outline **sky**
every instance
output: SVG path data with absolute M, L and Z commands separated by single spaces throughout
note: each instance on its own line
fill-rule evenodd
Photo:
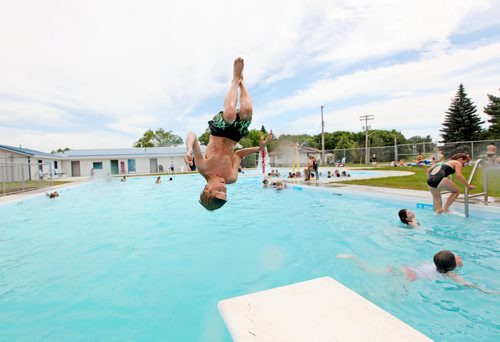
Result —
M 245 81 L 253 101 L 254 111 L 252 127 L 258 129 L 263 125 L 276 134 L 321 134 L 321 105 L 323 112 L 326 131 L 363 131 L 362 115 L 374 115 L 369 124 L 372 129 L 396 129 L 406 136 L 429 135 L 439 141 L 444 116 L 461 82 L 483 119 L 489 118 L 482 112 L 488 101 L 487 94 L 500 95 L 500 0 L 423 0 L 415 1 L 295 0 L 291 2 L 268 0 L 241 1 L 211 0 L 134 1 L 126 0 L 0 0 L 0 144 L 23 147 L 49 152 L 54 149 L 129 148 L 148 129 L 162 128 L 184 138 L 189 131 L 203 133 L 210 118 L 222 109 L 224 97 L 231 81 L 233 60 L 241 55 L 245 60 Z

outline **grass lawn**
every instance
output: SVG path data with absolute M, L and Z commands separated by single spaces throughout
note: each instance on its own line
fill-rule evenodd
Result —
M 36 189 L 54 186 L 61 185 L 59 184 L 71 183 L 68 181 L 52 181 L 39 180 L 35 181 L 24 181 L 24 191 L 34 190 Z M 0 195 L 4 193 L 5 188 L 5 194 L 21 192 L 23 188 L 22 183 L 18 182 L 7 182 L 5 183 L 0 183 Z
M 414 172 L 412 176 L 377 178 L 373 179 L 355 180 L 343 181 L 343 183 L 372 186 L 394 188 L 421 190 L 429 190 L 426 181 L 426 173 L 427 167 L 388 167 L 380 167 L 370 168 L 370 170 L 405 171 Z M 488 195 L 496 197 L 500 197 L 500 170 L 498 169 L 494 170 L 490 169 L 488 175 Z M 478 187 L 470 193 L 478 193 L 483 191 L 483 181 L 482 168 L 478 168 L 472 184 Z M 463 167 L 463 174 L 467 180 L 472 170 L 472 166 L 468 167 Z M 455 177 L 454 181 L 460 188 L 462 194 L 464 191 L 464 187 Z

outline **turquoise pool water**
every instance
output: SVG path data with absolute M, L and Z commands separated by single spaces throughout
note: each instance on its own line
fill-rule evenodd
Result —
M 497 341 L 500 330 L 499 297 L 457 285 L 445 278 L 410 282 L 396 276 L 368 273 L 349 260 L 335 258 L 338 253 L 350 253 L 378 268 L 416 264 L 431 259 L 436 251 L 446 248 L 462 254 L 465 266 L 457 272 L 467 279 L 490 289 L 500 290 L 499 269 L 499 221 L 491 216 L 465 218 L 455 215 L 437 216 L 426 210 L 412 208 L 423 225 L 420 230 L 406 230 L 398 221 L 397 212 L 405 203 L 380 199 L 376 200 L 350 195 L 336 195 L 323 190 L 291 188 L 281 192 L 261 188 L 259 177 L 242 177 L 237 184 L 229 187 L 229 202 L 218 212 L 207 212 L 196 201 L 205 181 L 198 175 L 175 177 L 173 181 L 154 185 L 154 178 L 132 178 L 123 183 L 115 179 L 110 183 L 100 182 L 64 189 L 58 199 L 50 200 L 42 196 L 0 206 L 0 341 L 19 341 L 117 340 L 122 341 L 231 341 L 216 306 L 221 299 L 328 275 L 336 279 L 435 340 L 464 341 Z

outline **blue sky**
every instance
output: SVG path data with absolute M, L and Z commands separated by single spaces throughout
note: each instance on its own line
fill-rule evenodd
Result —
M 271 0 L 246 2 L 209 0 L 175 1 L 46 1 L 2 0 L 0 8 L 0 143 L 48 151 L 62 146 L 73 149 L 130 147 L 148 128 L 163 128 L 183 137 L 191 130 L 202 134 L 209 118 L 220 109 L 232 74 L 232 60 L 239 56 L 245 58 L 245 79 L 254 103 L 254 128 L 264 126 L 278 134 L 317 134 L 321 131 L 320 108 L 323 104 L 326 131 L 344 130 L 359 131 L 363 128 L 358 116 L 369 114 L 376 116 L 370 124 L 373 129 L 397 129 L 407 136 L 428 134 L 437 140 L 445 113 L 461 81 L 484 119 L 483 109 L 487 102 L 487 94 L 499 95 L 500 79 L 500 1 L 473 0 L 453 1 L 344 1 L 330 0 L 281 2 Z

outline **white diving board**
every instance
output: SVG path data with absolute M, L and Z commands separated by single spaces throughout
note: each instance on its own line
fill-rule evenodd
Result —
M 250 341 L 289 342 L 300 341 L 305 342 L 340 341 L 408 341 L 415 342 L 432 340 L 387 312 L 330 277 L 323 277 L 308 281 L 223 300 L 218 303 L 219 310 L 234 341 L 241 342 Z

